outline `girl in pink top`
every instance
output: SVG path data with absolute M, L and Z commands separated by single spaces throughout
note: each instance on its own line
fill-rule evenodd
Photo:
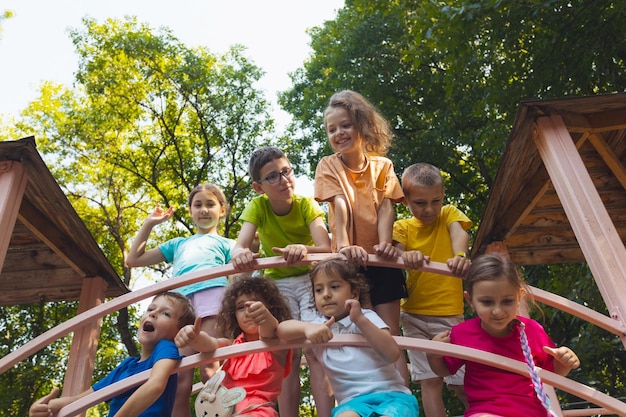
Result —
M 217 331 L 224 338 L 216 339 L 199 329 L 198 323 L 194 326 L 187 326 L 181 329 L 176 338 L 177 345 L 182 346 L 190 345 L 199 352 L 213 351 L 215 347 L 228 345 L 233 338 L 233 344 L 239 344 L 251 341 L 273 339 L 277 337 L 276 330 L 279 322 L 291 318 L 289 306 L 273 282 L 265 278 L 241 278 L 228 287 L 222 301 L 222 306 L 217 318 Z M 246 389 L 246 398 L 235 406 L 238 415 L 248 415 L 258 417 L 279 417 L 274 405 L 281 390 L 283 380 L 289 373 L 292 355 L 290 349 L 272 352 L 262 352 L 235 357 L 227 359 L 223 366 L 226 376 L 222 383 L 225 388 L 240 387 Z
M 320 202 L 329 202 L 329 225 L 332 235 L 332 249 L 364 267 L 368 254 L 376 254 L 389 260 L 400 255 L 392 245 L 392 232 L 395 215 L 393 204 L 403 201 L 403 194 L 391 161 L 385 157 L 393 137 L 390 125 L 374 106 L 360 94 L 350 90 L 344 90 L 333 95 L 324 114 L 324 122 L 329 142 L 335 153 L 322 159 L 316 168 L 314 198 Z M 362 270 L 368 281 L 370 288 L 372 308 L 390 328 L 392 335 L 399 335 L 400 299 L 407 296 L 404 275 L 400 269 L 368 266 Z M 405 360 L 401 357 L 398 367 L 408 385 L 408 372 Z
M 474 362 L 446 356 L 427 353 L 430 366 L 441 377 L 455 373 L 462 365 L 466 365 L 464 386 L 469 407 L 465 412 L 465 417 L 528 417 L 549 416 L 553 415 L 549 409 L 549 400 L 534 369 L 535 365 L 564 376 L 581 364 L 573 351 L 567 347 L 556 347 L 541 325 L 534 320 L 517 315 L 521 298 L 531 294 L 510 259 L 495 253 L 483 255 L 474 260 L 468 272 L 464 297 L 478 316 L 455 326 L 450 330 L 436 336 L 432 339 L 491 352 L 527 363 L 531 370 L 530 375 L 522 375 Z

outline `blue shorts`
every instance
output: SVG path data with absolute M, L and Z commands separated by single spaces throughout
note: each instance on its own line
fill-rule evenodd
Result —
M 401 417 L 415 417 L 419 416 L 419 408 L 417 400 L 413 395 L 401 392 L 378 392 L 359 396 L 349 400 L 332 409 L 332 417 L 337 417 L 341 412 L 352 411 L 358 414 L 362 417 L 376 417 L 380 416 Z

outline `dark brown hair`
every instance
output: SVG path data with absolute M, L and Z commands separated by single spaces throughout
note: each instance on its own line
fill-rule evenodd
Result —
M 311 285 L 314 286 L 314 280 L 318 273 L 322 272 L 329 276 L 338 277 L 349 283 L 351 290 L 357 290 L 359 294 L 359 301 L 362 306 L 366 306 L 370 305 L 369 288 L 367 281 L 364 275 L 359 273 L 358 266 L 342 257 L 338 256 L 332 256 L 314 264 L 310 272 Z
M 228 287 L 224 294 L 220 311 L 217 316 L 217 321 L 216 325 L 218 336 L 234 339 L 242 333 L 242 329 L 239 327 L 236 316 L 236 301 L 239 296 L 246 294 L 251 294 L 255 297 L 257 301 L 263 302 L 273 316 L 280 322 L 291 319 L 291 313 L 289 305 L 278 289 L 274 282 L 269 279 L 261 277 L 257 278 L 246 278 L 239 279 Z

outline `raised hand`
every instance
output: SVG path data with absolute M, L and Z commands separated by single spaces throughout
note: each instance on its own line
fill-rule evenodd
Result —
M 29 410 L 29 417 L 49 417 L 54 415 L 58 410 L 53 411 L 49 406 L 49 402 L 54 399 L 58 396 L 60 391 L 58 387 L 55 387 L 50 393 L 43 397 L 39 399 L 34 403 L 31 406 Z
M 330 326 L 335 323 L 334 317 L 331 317 L 325 324 L 306 323 L 305 336 L 312 344 L 319 344 L 327 342 L 333 338 L 333 334 L 331 330 L 330 331 Z
M 545 352 L 552 356 L 559 362 L 564 366 L 570 369 L 577 369 L 580 365 L 580 361 L 576 354 L 569 348 L 564 346 L 559 347 L 555 348 L 551 348 L 547 346 L 542 347 Z
M 202 318 L 198 316 L 195 320 L 194 324 L 185 326 L 180 329 L 175 337 L 174 341 L 177 347 L 181 348 L 186 346 L 192 343 L 198 336 L 200 334 L 202 322 Z

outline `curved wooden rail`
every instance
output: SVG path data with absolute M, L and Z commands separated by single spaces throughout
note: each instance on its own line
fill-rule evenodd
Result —
M 81 327 L 86 323 L 104 316 L 132 304 L 143 300 L 160 292 L 209 279 L 230 275 L 238 272 L 230 264 L 188 274 L 166 280 L 123 295 L 82 313 L 47 331 L 0 359 L 0 373 L 3 373 L 22 360 L 35 353 L 54 341 Z M 531 289 L 536 300 L 560 309 L 582 319 L 592 323 L 623 338 L 626 333 L 623 324 L 612 318 L 601 314 L 584 306 L 543 290 L 532 287 Z M 288 266 L 281 257 L 258 258 L 254 269 L 277 268 Z M 368 265 L 404 268 L 403 259 L 385 260 L 374 255 L 368 255 Z M 419 270 L 450 276 L 454 276 L 445 263 L 431 262 Z M 309 254 L 299 265 L 307 265 L 336 254 L 324 253 L 326 254 Z
M 496 367 L 523 375 L 528 375 L 526 363 L 484 351 L 435 341 L 396 336 L 394 338 L 401 349 L 414 349 L 432 353 L 437 353 L 453 356 Z M 188 369 L 213 361 L 263 351 L 272 351 L 311 345 L 303 341 L 291 343 L 280 341 L 270 342 L 256 341 L 220 348 L 211 354 L 197 354 L 184 358 L 181 362 L 179 369 Z M 539 368 L 539 374 L 544 382 L 604 408 L 610 412 L 622 416 L 626 416 L 626 403 L 620 401 L 585 385 L 548 371 Z M 130 377 L 80 399 L 62 409 L 56 417 L 65 417 L 72 416 L 114 396 L 146 381 L 150 371 L 148 370 Z M 361 335 L 334 335 L 333 339 L 324 345 L 333 346 L 349 345 L 358 346 L 367 346 L 368 342 Z M 590 415 L 587 409 L 587 414 L 581 415 Z

